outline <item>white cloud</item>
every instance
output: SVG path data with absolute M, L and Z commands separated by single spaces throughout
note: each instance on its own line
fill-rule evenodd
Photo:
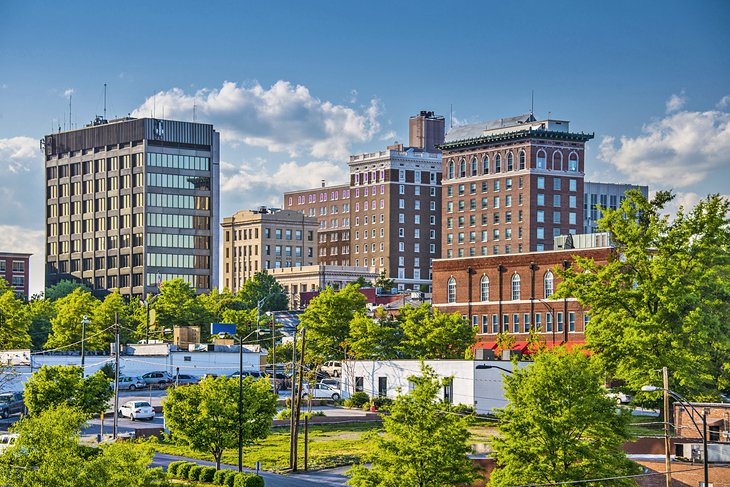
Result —
M 44 247 L 44 240 L 45 236 L 43 230 L 37 230 L 15 225 L 0 225 L 0 249 L 7 252 L 28 253 L 33 253 L 30 260 L 29 279 L 30 295 L 43 291 L 44 287 L 45 252 Z
M 686 187 L 703 181 L 715 171 L 726 169 L 730 164 L 730 114 L 722 111 L 708 111 L 702 112 L 680 111 L 666 115 L 663 119 L 645 125 L 642 129 L 642 134 L 635 137 L 623 136 L 619 137 L 607 136 L 601 141 L 598 158 L 609 163 L 628 178 L 629 182 L 641 184 L 655 184 L 666 187 Z
M 397 140 L 397 135 L 396 131 L 392 130 L 385 133 L 379 137 L 379 140 L 384 141 L 391 143 Z
M 667 100 L 666 105 L 666 113 L 668 114 L 680 110 L 685 104 L 687 100 L 686 96 L 684 96 L 684 92 L 681 92 L 679 95 L 675 94 L 671 95 L 671 97 Z
M 320 186 L 322 179 L 329 184 L 345 184 L 348 179 L 348 170 L 342 166 L 326 161 L 314 161 L 303 164 L 291 161 L 280 164 L 272 174 L 265 171 L 266 161 L 258 160 L 257 163 L 244 163 L 239 166 L 228 163 L 222 163 L 221 191 L 229 193 L 254 190 L 256 195 L 271 194 L 276 194 L 278 198 L 282 198 L 283 192 Z
M 20 136 L 16 137 L 0 139 L 0 174 L 4 173 L 6 169 L 13 173 L 27 172 L 35 164 L 42 158 L 39 148 L 39 141 L 29 137 Z
M 351 144 L 371 140 L 379 130 L 380 102 L 373 98 L 368 105 L 358 110 L 319 99 L 313 96 L 305 86 L 293 85 L 286 81 L 277 81 L 268 90 L 257 83 L 247 88 L 233 82 L 224 82 L 220 89 L 202 89 L 190 95 L 179 88 L 162 91 L 149 98 L 133 112 L 132 116 L 162 116 L 184 120 L 191 120 L 194 106 L 197 120 L 212 123 L 221 133 L 222 140 L 232 144 L 243 143 L 253 146 L 263 147 L 272 152 L 285 152 L 294 157 L 303 152 L 314 158 L 345 159 L 349 154 Z
M 724 109 L 730 106 L 730 95 L 724 95 L 717 104 L 716 107 L 719 109 Z

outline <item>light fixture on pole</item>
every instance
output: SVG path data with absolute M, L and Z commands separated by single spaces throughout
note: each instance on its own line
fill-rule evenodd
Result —
M 645 385 L 640 389 L 644 392 L 666 391 L 666 393 L 673 397 L 682 407 L 686 411 L 695 427 L 700 434 L 703 442 L 703 456 L 704 478 L 704 487 L 709 487 L 708 453 L 707 436 L 707 410 L 704 408 L 702 414 L 688 401 L 684 397 L 673 391 L 663 388 L 651 385 Z M 694 418 L 694 414 L 697 414 L 702 420 L 702 428 L 701 430 Z M 687 407 L 688 405 L 692 412 Z
M 85 376 L 85 357 L 86 325 L 90 323 L 90 321 L 87 315 L 83 315 L 81 322 L 82 326 L 81 349 L 81 359 L 82 377 Z
M 476 367 L 474 368 L 478 370 L 491 369 L 498 369 L 510 374 L 514 374 L 515 373 L 511 370 L 495 365 L 482 364 L 474 366 Z

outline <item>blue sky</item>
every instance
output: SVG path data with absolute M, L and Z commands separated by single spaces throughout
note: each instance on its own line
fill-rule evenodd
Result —
M 191 119 L 194 104 L 198 121 L 212 122 L 223 133 L 223 215 L 262 204 L 280 206 L 282 192 L 317 184 L 321 178 L 334 184 L 344 180 L 347 154 L 380 149 L 395 141 L 407 141 L 407 117 L 423 109 L 433 110 L 460 124 L 529 112 L 533 89 L 535 114 L 570 120 L 573 131 L 595 132 L 596 138 L 587 145 L 587 180 L 649 184 L 651 190 L 674 189 L 686 206 L 710 192 L 730 193 L 730 3 L 725 1 L 497 2 L 168 2 L 31 2 L 9 0 L 0 3 L 0 249 L 36 252 L 31 269 L 33 291 L 42 289 L 43 191 L 42 159 L 37 140 L 57 127 L 69 127 L 68 101 L 72 93 L 72 124 L 80 127 L 103 111 L 103 83 L 108 83 L 108 116 L 164 114 L 168 118 Z

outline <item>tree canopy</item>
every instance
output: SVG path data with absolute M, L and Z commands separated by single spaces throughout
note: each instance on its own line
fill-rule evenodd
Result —
M 259 301 L 263 300 L 260 307 L 260 312 L 284 310 L 288 308 L 288 298 L 284 288 L 276 279 L 265 270 L 254 273 L 252 278 L 244 282 L 236 296 L 242 301 L 243 305 L 246 309 L 256 309 Z
M 79 366 L 52 366 L 44 365 L 26 381 L 24 394 L 25 404 L 30 414 L 34 415 L 61 405 L 67 405 L 75 407 L 83 413 L 88 415 L 100 412 L 104 410 L 113 393 L 110 387 L 110 381 L 101 370 L 83 378 L 83 369 Z
M 577 258 L 575 267 L 557 271 L 564 280 L 558 287 L 556 297 L 575 296 L 583 306 L 590 307 L 590 323 L 586 331 L 587 342 L 603 368 L 613 377 L 624 380 L 629 388 L 638 391 L 642 385 L 654 383 L 659 379 L 656 371 L 667 365 L 670 372 L 670 388 L 691 398 L 701 399 L 730 388 L 730 227 L 728 218 L 730 201 L 717 195 L 701 200 L 691 211 L 679 210 L 672 220 L 663 208 L 674 196 L 660 191 L 653 200 L 647 200 L 639 191 L 632 191 L 617 210 L 604 209 L 599 225 L 601 229 L 610 232 L 615 251 L 606 265 L 599 265 L 589 259 Z
M 95 310 L 99 302 L 90 292 L 78 287 L 70 293 L 60 298 L 55 302 L 56 314 L 51 320 L 52 331 L 45 345 L 46 349 L 63 347 L 67 350 L 79 350 L 81 346 L 83 316 L 87 316 L 90 321 L 86 324 L 87 349 L 99 349 L 104 348 L 100 341 L 95 340 L 95 336 L 103 331 L 100 324 L 92 319 Z
M 492 442 L 499 467 L 491 473 L 489 486 L 498 487 L 537 483 L 541 484 L 636 474 L 640 468 L 628 459 L 621 446 L 630 437 L 627 431 L 629 413 L 624 410 L 617 411 L 615 400 L 606 396 L 607 391 L 602 386 L 601 374 L 589 357 L 578 351 L 569 353 L 561 349 L 555 351 L 539 353 L 531 365 L 523 369 L 516 369 L 513 375 L 504 375 L 505 394 L 509 404 L 498 414 L 500 435 L 493 438 Z M 607 485 L 635 485 L 632 479 L 609 481 Z
M 16 297 L 14 290 L 8 286 L 4 279 L 0 278 L 0 349 L 4 350 L 18 348 L 26 348 L 31 346 L 31 340 L 28 331 L 31 321 L 31 316 L 23 301 Z
M 433 487 L 470 485 L 476 476 L 467 454 L 472 451 L 467 442 L 469 435 L 467 419 L 450 411 L 450 405 L 438 400 L 439 394 L 451 379 L 438 377 L 430 367 L 421 365 L 421 377 L 413 376 L 407 379 L 415 385 L 410 393 L 399 395 L 389 407 L 390 414 L 383 417 L 383 435 L 373 434 L 370 439 L 375 442 L 375 448 L 363 461 L 372 463 L 372 469 L 358 464 L 348 472 L 352 477 L 347 483 L 356 487 L 386 487 L 391 486 L 412 487 Z
M 405 356 L 410 358 L 427 359 L 447 359 L 464 358 L 465 352 L 474 344 L 476 331 L 472 325 L 459 313 L 446 314 L 436 308 L 432 308 L 428 302 L 416 307 L 412 307 L 408 305 L 401 309 L 399 320 L 402 324 L 404 339 L 402 345 Z
M 167 426 L 171 431 L 174 439 L 179 440 L 196 450 L 211 453 L 216 463 L 216 467 L 220 468 L 221 457 L 225 448 L 232 448 L 238 446 L 238 406 L 239 380 L 222 376 L 215 378 L 208 377 L 201 383 L 169 390 L 163 402 L 163 410 Z M 251 376 L 243 379 L 243 442 L 247 444 L 267 436 L 276 412 L 277 396 L 270 392 L 270 382 L 264 378 L 255 381 Z

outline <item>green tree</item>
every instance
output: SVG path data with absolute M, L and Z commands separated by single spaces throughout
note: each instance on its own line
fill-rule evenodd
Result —
M 617 210 L 602 209 L 604 216 L 599 222 L 601 229 L 610 232 L 615 251 L 604 266 L 590 259 L 578 258 L 573 268 L 556 270 L 564 280 L 558 287 L 556 297 L 575 296 L 583 306 L 590 307 L 591 320 L 586 332 L 588 345 L 609 375 L 623 380 L 634 391 L 657 380 L 656 370 L 668 366 L 670 373 L 670 388 L 692 398 L 706 398 L 730 385 L 730 229 L 728 217 L 730 201 L 715 195 L 704 199 L 688 212 L 681 209 L 672 220 L 663 208 L 674 196 L 660 191 L 651 202 L 634 190 Z
M 171 430 L 173 438 L 187 444 L 196 451 L 210 452 L 216 463 L 216 468 L 220 468 L 221 457 L 225 448 L 235 448 L 238 444 L 238 402 L 239 380 L 226 377 L 208 378 L 199 384 L 171 389 L 162 404 L 167 427 Z M 243 440 L 245 444 L 264 438 L 268 435 L 276 409 L 277 396 L 270 392 L 270 384 L 266 378 L 255 380 L 247 376 L 243 381 Z
M 403 334 L 399 321 L 387 313 L 383 313 L 377 318 L 372 318 L 359 311 L 350 322 L 349 339 L 349 352 L 355 359 L 364 360 L 386 360 L 399 358 L 399 350 Z
M 156 311 L 156 323 L 154 327 L 150 326 L 150 330 L 160 331 L 166 329 L 171 329 L 175 326 L 201 325 L 204 334 L 207 328 L 206 324 L 210 323 L 211 316 L 206 309 L 196 297 L 195 289 L 180 277 L 161 284 L 161 293 L 151 305 Z
M 237 296 L 242 302 L 246 309 L 256 309 L 259 301 L 265 299 L 261 305 L 260 312 L 286 310 L 288 307 L 288 298 L 283 287 L 274 277 L 265 270 L 254 273 L 252 278 L 244 282 L 240 290 L 238 291 Z
M 85 414 L 91 414 L 98 413 L 104 410 L 113 393 L 110 387 L 110 381 L 101 370 L 84 378 L 81 366 L 52 366 L 44 365 L 30 377 L 25 384 L 24 395 L 26 407 L 28 408 L 29 414 L 34 415 L 61 405 L 67 405 L 75 407 Z
M 580 480 L 636 474 L 641 469 L 627 458 L 621 446 L 630 436 L 627 429 L 630 415 L 626 410 L 617 411 L 615 400 L 608 398 L 602 385 L 601 374 L 589 358 L 579 351 L 568 353 L 563 349 L 537 354 L 533 364 L 504 377 L 505 395 L 510 403 L 498 414 L 500 435 L 492 440 L 499 468 L 492 472 L 489 485 L 495 487 Z M 635 485 L 631 478 L 606 482 L 605 485 Z
M 83 316 L 92 317 L 99 302 L 91 293 L 77 288 L 69 294 L 55 301 L 56 315 L 51 321 L 52 332 L 44 348 L 56 348 L 63 347 L 69 350 L 79 350 L 82 336 L 82 322 Z M 86 326 L 86 336 L 88 340 L 93 340 L 92 335 L 102 332 L 99 324 L 91 320 Z M 92 341 L 96 347 L 100 345 Z
M 399 317 L 403 330 L 404 338 L 401 345 L 405 355 L 410 358 L 427 359 L 448 359 L 463 358 L 466 352 L 475 342 L 475 330 L 469 322 L 459 313 L 446 314 L 428 304 L 424 303 L 417 307 L 408 305 L 401 309 Z
M 46 299 L 53 301 L 60 299 L 72 293 L 77 289 L 81 289 L 83 291 L 91 292 L 91 289 L 81 282 L 68 280 L 62 280 L 54 285 L 46 288 L 44 294 Z
M 392 486 L 409 487 L 436 487 L 462 485 L 470 485 L 476 477 L 468 455 L 471 449 L 467 442 L 469 436 L 467 418 L 449 412 L 450 405 L 438 400 L 439 395 L 451 378 L 440 379 L 430 367 L 421 365 L 421 377 L 408 377 L 415 387 L 409 394 L 399 395 L 389 407 L 390 415 L 384 416 L 384 435 L 373 434 L 369 437 L 375 444 L 374 450 L 363 461 L 372 463 L 372 469 L 357 464 L 348 473 L 352 476 L 348 484 L 358 487 L 388 487 Z
M 13 289 L 8 286 L 4 279 L 0 278 L 0 349 L 7 350 L 7 349 L 28 348 L 31 346 L 31 340 L 28 332 L 31 322 L 31 318 L 26 305 L 21 300 L 17 298 Z
M 32 349 L 37 350 L 42 349 L 48 338 L 52 330 L 51 320 L 55 317 L 55 307 L 53 302 L 48 299 L 44 299 L 39 295 L 33 295 L 27 305 L 29 316 L 31 321 L 29 327 L 29 333 L 32 343 Z
M 236 294 L 231 293 L 228 289 L 224 289 L 220 292 L 216 287 L 206 294 L 200 294 L 196 297 L 200 303 L 206 310 L 211 318 L 211 322 L 229 322 L 225 318 L 227 312 L 231 312 L 240 311 L 245 309 L 245 305 L 242 299 Z
M 114 332 L 112 326 L 115 322 L 115 314 L 118 314 L 119 323 L 120 325 L 121 343 L 124 343 L 131 334 L 131 330 L 129 326 L 128 312 L 129 308 L 121 295 L 116 290 L 107 295 L 101 303 L 95 308 L 93 316 L 93 322 L 100 331 L 98 335 L 90 336 L 87 329 L 87 347 L 90 349 L 108 349 L 110 343 L 114 342 Z
M 61 405 L 45 411 L 36 416 L 24 417 L 12 427 L 18 438 L 16 443 L 3 452 L 0 458 L 0 483 L 9 487 L 33 487 L 37 486 L 62 487 L 118 487 L 131 486 L 140 487 L 153 485 L 154 472 L 147 469 L 152 459 L 153 451 L 126 442 L 110 444 L 94 450 L 79 443 L 81 428 L 87 416 L 71 406 Z
M 366 280 L 364 276 L 360 276 L 355 280 L 350 283 L 351 284 L 356 285 L 361 288 L 369 287 L 373 287 L 371 282 Z
M 396 286 L 394 279 L 388 278 L 384 270 L 379 274 L 379 275 L 375 283 L 375 287 L 381 289 L 385 293 L 390 293 L 392 289 Z
M 347 347 L 351 321 L 358 312 L 365 312 L 366 297 L 358 291 L 358 286 L 348 285 L 337 292 L 330 287 L 321 292 L 313 299 L 301 317 L 301 324 L 307 328 L 307 351 L 313 361 L 321 363 L 329 359 L 341 359 L 345 357 L 345 352 Z

